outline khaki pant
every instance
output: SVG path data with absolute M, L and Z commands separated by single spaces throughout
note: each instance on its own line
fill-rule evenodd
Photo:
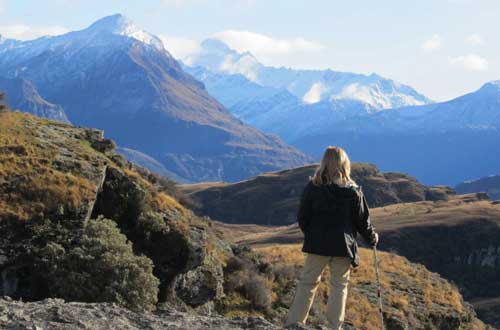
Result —
M 287 326 L 298 322 L 304 324 L 308 318 L 309 312 L 313 302 L 315 294 L 321 278 L 321 274 L 327 264 L 330 264 L 330 292 L 327 305 L 327 319 L 334 330 L 341 329 L 344 319 L 350 273 L 351 262 L 349 258 L 341 257 L 330 257 L 313 254 L 307 254 L 302 274 L 297 287 L 293 303 L 289 311 L 285 326 Z

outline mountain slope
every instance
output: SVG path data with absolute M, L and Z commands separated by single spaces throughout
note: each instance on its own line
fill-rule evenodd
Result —
M 6 103 L 13 109 L 18 109 L 24 112 L 30 113 L 37 116 L 57 120 L 63 122 L 70 123 L 63 108 L 60 106 L 49 102 L 40 96 L 33 84 L 22 78 L 15 78 L 11 79 L 0 77 L 0 90 L 6 93 L 7 97 Z
M 237 74 L 244 76 L 249 80 L 244 87 L 249 88 L 252 82 L 266 88 L 277 89 L 285 89 L 306 103 L 314 103 L 334 99 L 345 99 L 361 101 L 376 109 L 384 109 L 410 105 L 420 105 L 430 103 L 430 100 L 410 87 L 379 76 L 375 74 L 365 75 L 327 70 L 302 70 L 286 68 L 276 68 L 263 65 L 249 52 L 239 53 L 231 49 L 221 41 L 216 39 L 208 39 L 201 43 L 201 49 L 199 53 L 185 60 L 193 68 L 190 72 L 207 85 L 208 90 L 215 93 L 216 97 L 223 95 L 220 100 L 226 99 L 225 95 L 229 95 L 233 87 L 225 82 L 229 80 L 226 76 Z M 201 67 L 220 74 L 217 76 L 203 76 L 202 72 L 195 67 Z M 239 101 L 246 100 L 245 92 Z M 227 102 L 226 106 L 231 107 L 233 102 Z
M 20 77 L 30 80 L 44 97 L 63 106 L 70 121 L 75 124 L 103 129 L 123 147 L 137 150 L 155 159 L 177 175 L 192 181 L 209 180 L 235 181 L 268 170 L 303 164 L 309 160 L 302 153 L 284 143 L 276 137 L 267 135 L 240 122 L 204 90 L 203 84 L 184 72 L 180 66 L 163 47 L 158 38 L 142 31 L 122 15 L 115 15 L 99 20 L 86 29 L 54 37 L 47 37 L 25 42 L 0 43 L 0 74 L 11 77 Z

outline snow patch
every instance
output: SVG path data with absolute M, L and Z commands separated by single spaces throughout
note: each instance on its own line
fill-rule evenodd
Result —
M 322 94 L 325 90 L 325 89 L 324 85 L 320 82 L 315 82 L 311 87 L 308 92 L 304 95 L 302 100 L 306 103 L 311 104 L 320 102 Z

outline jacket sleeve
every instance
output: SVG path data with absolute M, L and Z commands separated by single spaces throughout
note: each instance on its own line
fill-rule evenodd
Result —
M 306 228 L 308 227 L 311 215 L 311 209 L 312 211 L 311 202 L 309 189 L 311 183 L 308 183 L 304 189 L 301 198 L 297 218 L 299 226 L 302 232 L 305 232 Z
M 356 203 L 354 215 L 354 221 L 357 232 L 361 234 L 366 243 L 371 246 L 375 245 L 375 239 L 376 241 L 375 233 L 375 229 L 371 223 L 370 216 L 370 211 L 363 193 L 360 188 L 356 199 Z

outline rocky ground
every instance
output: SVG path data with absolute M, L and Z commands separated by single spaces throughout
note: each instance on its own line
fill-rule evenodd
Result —
M 75 330 L 79 329 L 92 330 L 116 329 L 127 330 L 157 329 L 186 330 L 207 330 L 211 329 L 228 330 L 252 329 L 257 330 L 274 330 L 278 328 L 262 318 L 238 318 L 230 320 L 219 316 L 205 316 L 172 310 L 159 313 L 138 313 L 122 308 L 115 304 L 95 303 L 66 303 L 61 299 L 47 299 L 39 302 L 25 303 L 8 299 L 0 299 L 0 328 L 8 330 Z

